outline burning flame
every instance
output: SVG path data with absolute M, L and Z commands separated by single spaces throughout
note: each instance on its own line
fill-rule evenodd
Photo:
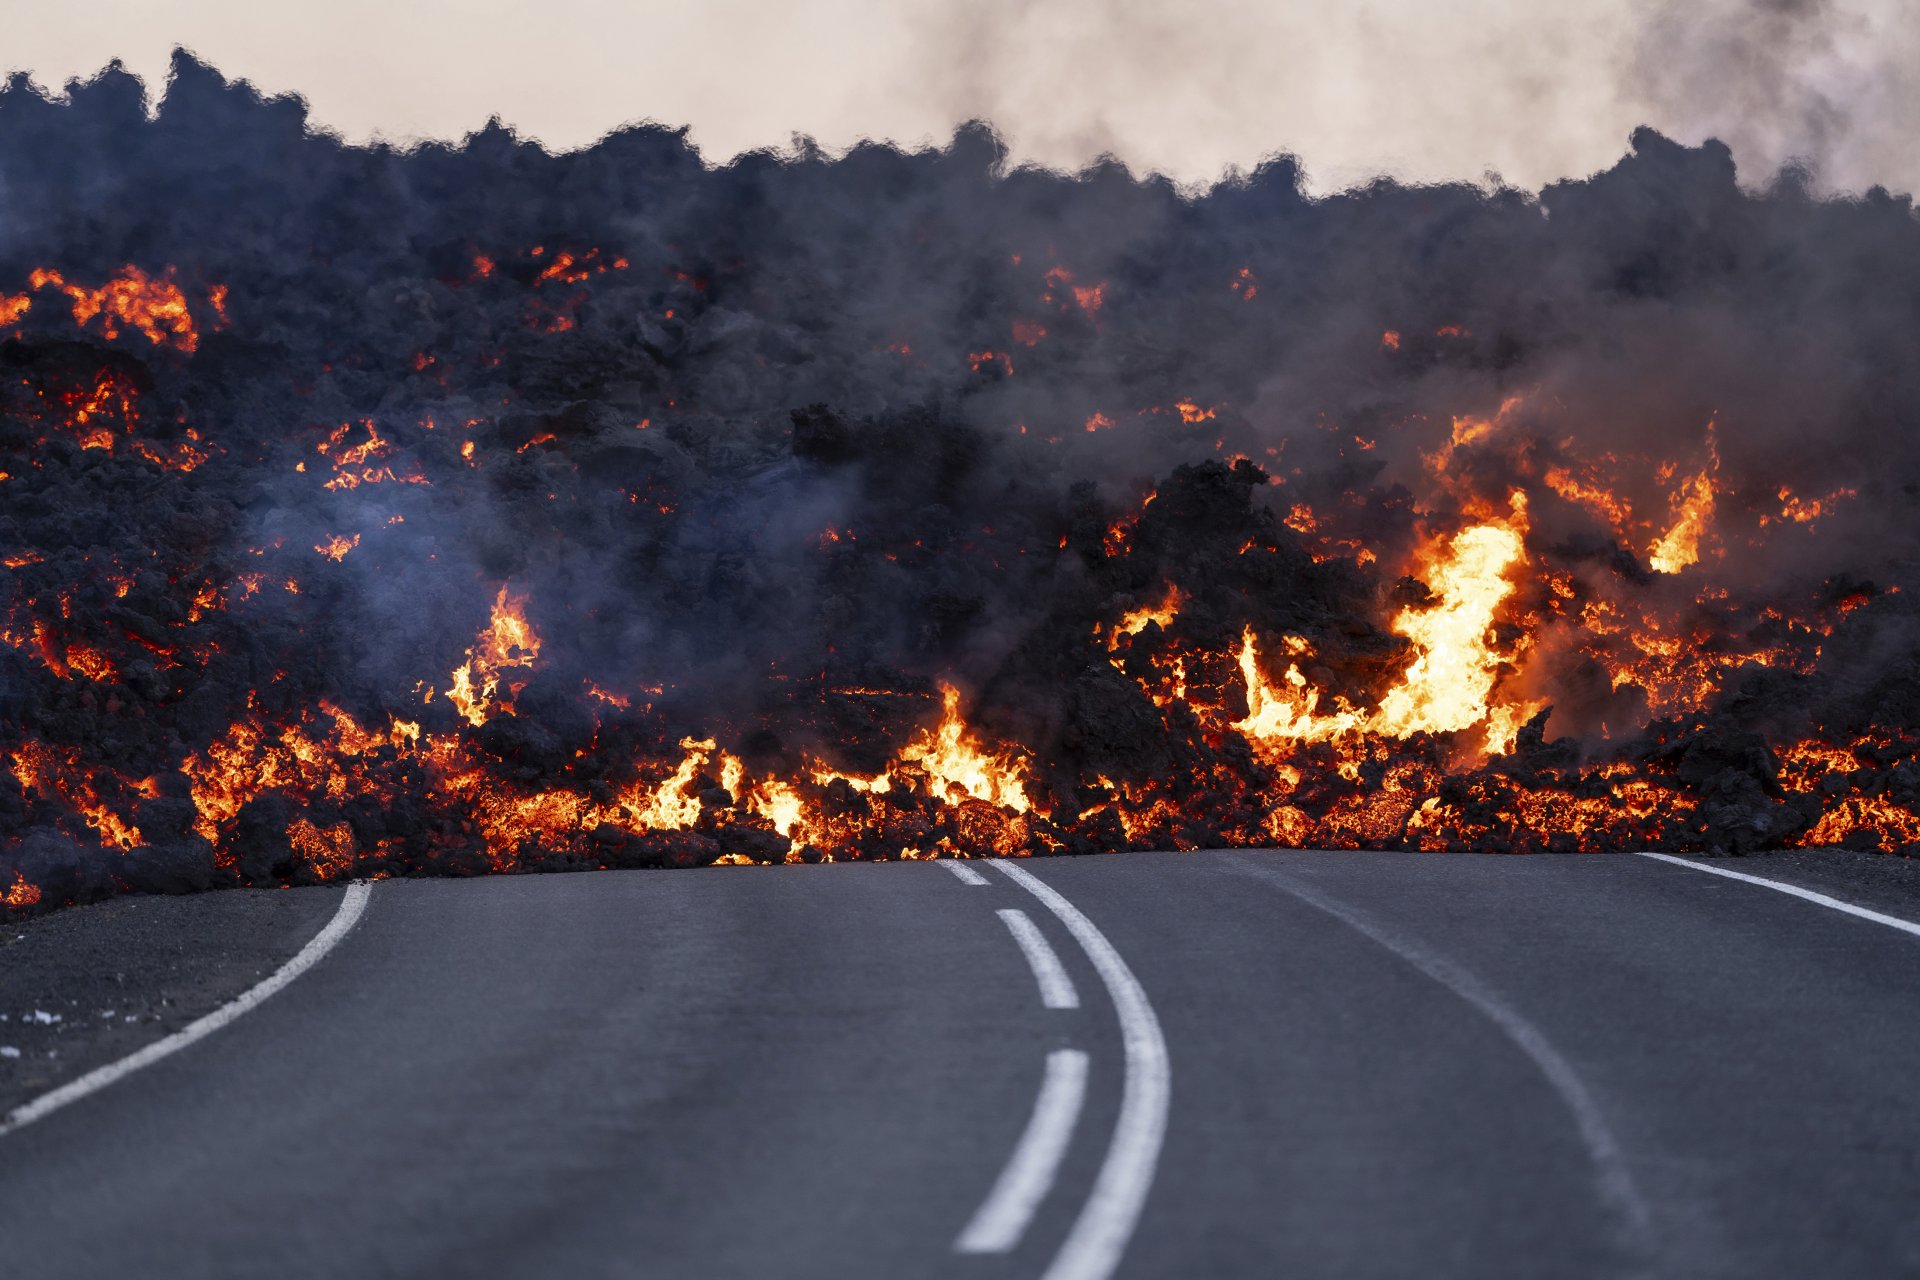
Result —
M 1716 491 L 1713 475 L 1718 470 L 1719 456 L 1709 428 L 1710 463 L 1682 486 L 1676 502 L 1677 516 L 1669 530 L 1649 547 L 1649 568 L 1660 574 L 1676 574 L 1699 561 L 1699 545 L 1714 515 Z
M 1617 533 L 1623 536 L 1630 523 L 1631 511 L 1627 503 L 1593 480 L 1582 478 L 1566 467 L 1551 467 L 1545 471 L 1543 478 L 1548 487 L 1564 500 L 1586 507 L 1607 521 Z
M 1488 642 L 1497 609 L 1514 591 L 1509 572 L 1525 562 L 1526 503 L 1523 492 L 1513 492 L 1510 517 L 1470 527 L 1448 541 L 1443 552 L 1433 553 L 1425 575 L 1439 601 L 1429 608 L 1407 607 L 1391 622 L 1391 629 L 1413 642 L 1416 658 L 1401 679 L 1382 699 L 1374 727 L 1381 732 L 1403 737 L 1418 732 L 1453 732 L 1471 727 L 1487 717 L 1488 702 L 1501 661 Z
M 917 765 L 941 784 L 946 797 L 971 797 L 1024 814 L 1030 806 L 1025 791 L 1026 762 L 983 749 L 960 713 L 960 694 L 953 685 L 941 684 L 943 711 L 941 722 L 902 749 L 897 758 L 902 764 Z
M 452 685 L 445 694 L 464 718 L 478 728 L 496 713 L 512 713 L 511 697 L 519 688 L 510 684 L 506 695 L 499 691 L 504 671 L 530 668 L 540 652 L 540 640 L 525 618 L 526 595 L 512 595 L 509 586 L 503 583 L 495 599 L 488 628 L 480 634 L 466 661 L 452 673 Z
M 686 753 L 672 774 L 656 786 L 636 784 L 621 793 L 619 803 L 626 811 L 633 826 L 640 830 L 678 830 L 692 827 L 700 816 L 701 800 L 690 787 L 715 750 L 714 740 L 681 739 L 680 746 Z
M 1183 600 L 1182 593 L 1173 584 L 1168 586 L 1159 604 L 1138 607 L 1125 613 L 1109 634 L 1108 649 L 1118 648 L 1122 636 L 1130 637 L 1140 634 L 1151 621 L 1164 629 L 1173 623 Z
M 1812 526 L 1831 513 L 1833 508 L 1841 502 L 1857 497 L 1857 490 L 1850 487 L 1838 488 L 1819 498 L 1803 498 L 1796 495 L 1790 486 L 1780 486 L 1776 497 L 1782 505 L 1778 516 L 1762 515 L 1759 522 L 1762 527 L 1777 520 Z
M 1525 561 L 1526 504 L 1523 492 L 1512 493 L 1509 516 L 1474 525 L 1447 539 L 1435 541 L 1422 550 L 1423 573 L 1435 598 L 1431 604 L 1405 607 L 1392 621 L 1391 628 L 1411 642 L 1415 657 L 1369 717 L 1340 701 L 1331 713 L 1320 712 L 1321 695 L 1292 663 L 1277 687 L 1259 671 L 1257 646 L 1251 629 L 1245 631 L 1237 660 L 1247 691 L 1248 715 L 1231 726 L 1255 742 L 1277 745 L 1324 741 L 1359 730 L 1403 739 L 1417 733 L 1451 733 L 1487 724 L 1488 751 L 1507 750 L 1519 726 L 1514 710 L 1493 706 L 1491 697 L 1504 661 L 1490 640 L 1496 614 L 1515 589 L 1509 575 Z M 1296 653 L 1311 652 L 1298 639 Z
M 1247 691 L 1248 715 L 1231 726 L 1253 742 L 1270 745 L 1288 745 L 1323 741 L 1364 728 L 1369 723 L 1366 716 L 1340 701 L 1335 712 L 1323 715 L 1319 710 L 1321 692 L 1311 687 L 1296 663 L 1290 663 L 1279 687 L 1268 681 L 1259 669 L 1257 645 L 1251 627 L 1244 632 L 1238 656 L 1239 670 Z M 1300 640 L 1298 652 L 1310 652 Z

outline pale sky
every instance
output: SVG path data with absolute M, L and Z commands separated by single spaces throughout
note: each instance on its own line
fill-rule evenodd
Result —
M 1501 178 L 1526 188 L 1611 165 L 1641 122 L 1690 143 L 1714 135 L 1732 144 L 1745 181 L 1760 183 L 1791 156 L 1809 158 L 1826 188 L 1920 188 L 1920 0 L 959 0 L 688 0 L 659 2 L 453 0 L 0 0 L 0 67 L 26 71 L 52 90 L 118 56 L 156 92 L 175 44 L 266 91 L 302 93 L 316 121 L 352 139 L 459 138 L 494 115 L 556 149 L 585 145 L 627 120 L 685 124 L 710 161 L 807 133 L 832 150 L 869 136 L 912 144 L 943 141 L 961 119 L 992 119 L 1021 159 L 1074 169 L 1103 152 L 1190 183 L 1209 181 L 1279 150 L 1296 153 L 1321 192 L 1385 173 L 1412 180 Z

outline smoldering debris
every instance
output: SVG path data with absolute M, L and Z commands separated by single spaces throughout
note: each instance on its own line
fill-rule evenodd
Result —
M 1285 156 L 1197 195 L 1106 163 L 1074 175 L 1012 168 L 991 129 L 969 125 L 939 150 L 764 153 L 709 167 L 678 130 L 643 125 L 556 156 L 494 124 L 457 146 L 353 147 L 309 128 L 299 100 L 265 100 L 182 54 L 157 105 L 118 67 L 53 99 L 17 76 L 0 95 L 0 781 L 0 901 L 20 912 L 111 894 L 399 874 L 1241 845 L 1513 849 L 1904 847 L 1918 840 L 1913 578 L 1920 233 L 1907 197 L 1815 200 L 1793 176 L 1743 192 L 1724 147 L 1685 148 L 1643 129 L 1615 168 L 1536 193 L 1388 183 L 1312 200 Z

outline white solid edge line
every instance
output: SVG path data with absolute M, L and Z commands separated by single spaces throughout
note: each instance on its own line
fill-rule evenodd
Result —
M 979 886 L 988 884 L 988 880 L 976 870 L 958 861 L 947 859 L 940 859 L 937 863 L 945 867 L 966 884 Z
M 1887 926 L 1915 936 L 1920 936 L 1920 924 L 1848 903 L 1830 896 L 1781 882 L 1730 870 L 1671 855 L 1639 850 L 1637 856 L 1661 861 L 1703 872 L 1771 889 L 1847 914 Z
M 1083 1102 L 1090 1058 L 1085 1051 L 1062 1048 L 1047 1055 L 1043 1080 L 1029 1123 L 990 1194 L 954 1244 L 954 1251 L 965 1254 L 1004 1253 L 1018 1245 L 1036 1210 L 1053 1185 L 1060 1163 L 1068 1148 Z
M 1043 1280 L 1107 1280 L 1119 1263 L 1144 1207 L 1165 1135 L 1170 1094 L 1170 1065 L 1166 1043 L 1150 1002 L 1131 970 L 1101 932 L 1071 902 L 1031 873 L 1004 860 L 992 864 L 1045 904 L 1075 937 L 1101 977 L 1119 1017 L 1126 1069 L 1120 1109 L 1110 1146 L 1087 1201 L 1058 1254 L 1043 1275 Z
M 1486 1018 L 1533 1063 L 1570 1113 L 1587 1151 L 1601 1198 L 1625 1230 L 1630 1248 L 1643 1253 L 1651 1249 L 1651 1214 L 1629 1168 L 1627 1160 L 1600 1107 L 1573 1066 L 1537 1027 L 1499 998 L 1473 974 L 1427 948 L 1395 935 L 1349 906 L 1255 867 L 1247 871 L 1336 919 L 1446 989 Z
M 1027 960 L 1037 982 L 1044 1007 L 1051 1009 L 1077 1009 L 1080 1004 L 1076 989 L 1060 960 L 1037 926 L 1024 912 L 1016 908 L 1005 908 L 997 911 Z
M 0 1135 L 15 1131 L 112 1084 L 135 1071 L 167 1057 L 227 1025 L 271 997 L 315 965 L 353 928 L 363 913 L 372 887 L 367 881 L 349 884 L 338 909 L 328 924 L 278 970 L 231 1001 L 185 1027 L 117 1061 L 96 1069 L 9 1112 L 0 1121 Z

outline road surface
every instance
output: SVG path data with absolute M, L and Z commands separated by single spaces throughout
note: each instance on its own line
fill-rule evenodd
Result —
M 290 985 L 202 1040 L 0 1137 L 0 1274 L 9 1276 L 1078 1277 L 1890 1276 L 1920 1272 L 1920 937 L 1779 892 L 1640 857 L 1235 853 L 1122 856 L 952 868 L 919 863 L 379 883 L 353 930 Z

